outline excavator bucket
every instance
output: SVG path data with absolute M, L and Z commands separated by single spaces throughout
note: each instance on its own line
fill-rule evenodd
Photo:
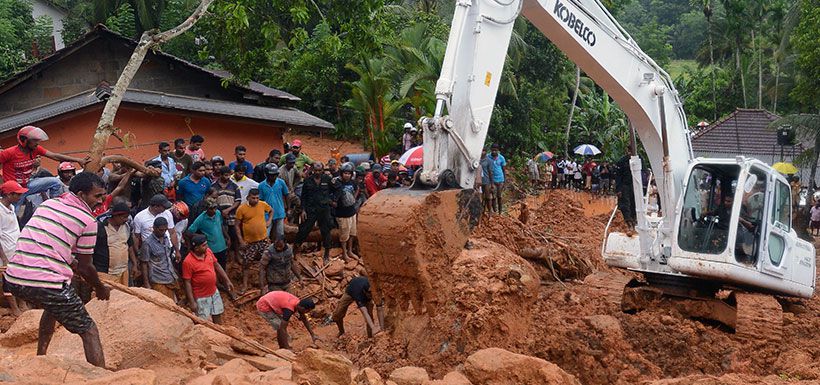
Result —
M 472 189 L 432 190 L 415 190 L 402 188 L 383 190 L 369 198 L 359 211 L 358 226 L 360 252 L 366 267 L 376 303 L 383 301 L 388 308 L 408 310 L 411 304 L 417 315 L 432 310 L 435 306 L 446 302 L 450 289 L 447 285 L 452 263 L 465 245 L 473 228 L 478 224 L 482 210 L 481 196 Z

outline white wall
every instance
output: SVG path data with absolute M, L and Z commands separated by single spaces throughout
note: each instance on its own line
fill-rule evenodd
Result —
M 63 25 L 63 21 L 66 16 L 64 12 L 51 5 L 46 1 L 38 0 L 33 0 L 32 2 L 33 8 L 32 15 L 35 19 L 43 15 L 47 15 L 52 19 L 53 25 L 53 32 L 52 36 L 54 37 L 55 45 L 56 50 L 63 49 L 65 45 L 62 37 Z

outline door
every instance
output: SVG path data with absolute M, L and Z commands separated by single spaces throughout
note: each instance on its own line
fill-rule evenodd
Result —
M 768 227 L 768 232 L 766 237 L 762 261 L 763 273 L 781 277 L 785 274 L 784 261 L 792 245 L 789 234 L 791 230 L 791 191 L 789 185 L 779 179 L 775 179 L 774 184 L 774 189 L 769 214 Z

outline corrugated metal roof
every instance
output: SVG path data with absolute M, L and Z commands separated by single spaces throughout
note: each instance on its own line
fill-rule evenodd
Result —
M 148 105 L 177 110 L 197 112 L 274 122 L 297 126 L 330 129 L 334 127 L 331 123 L 294 108 L 270 107 L 183 96 L 140 90 L 128 90 L 123 98 L 123 103 L 130 103 Z M 56 101 L 42 106 L 0 119 L 0 133 L 16 129 L 26 125 L 42 121 L 103 102 L 94 95 L 94 89 L 87 92 Z
M 758 156 L 771 156 L 780 153 L 780 147 L 777 143 L 777 131 L 768 127 L 771 123 L 780 117 L 763 109 L 738 109 L 730 115 L 694 134 L 692 141 L 694 151 L 704 153 L 716 153 Z M 800 144 L 796 146 L 803 148 Z

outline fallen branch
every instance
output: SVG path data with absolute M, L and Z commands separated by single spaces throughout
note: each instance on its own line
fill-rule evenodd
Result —
M 196 324 L 201 325 L 237 340 L 259 350 L 285 360 L 292 361 L 289 357 L 282 355 L 254 340 L 246 337 L 233 330 L 198 317 L 189 311 L 175 304 L 157 300 L 139 291 L 116 282 L 100 277 L 100 280 L 112 288 L 151 303 L 162 308 L 184 316 L 190 319 Z

